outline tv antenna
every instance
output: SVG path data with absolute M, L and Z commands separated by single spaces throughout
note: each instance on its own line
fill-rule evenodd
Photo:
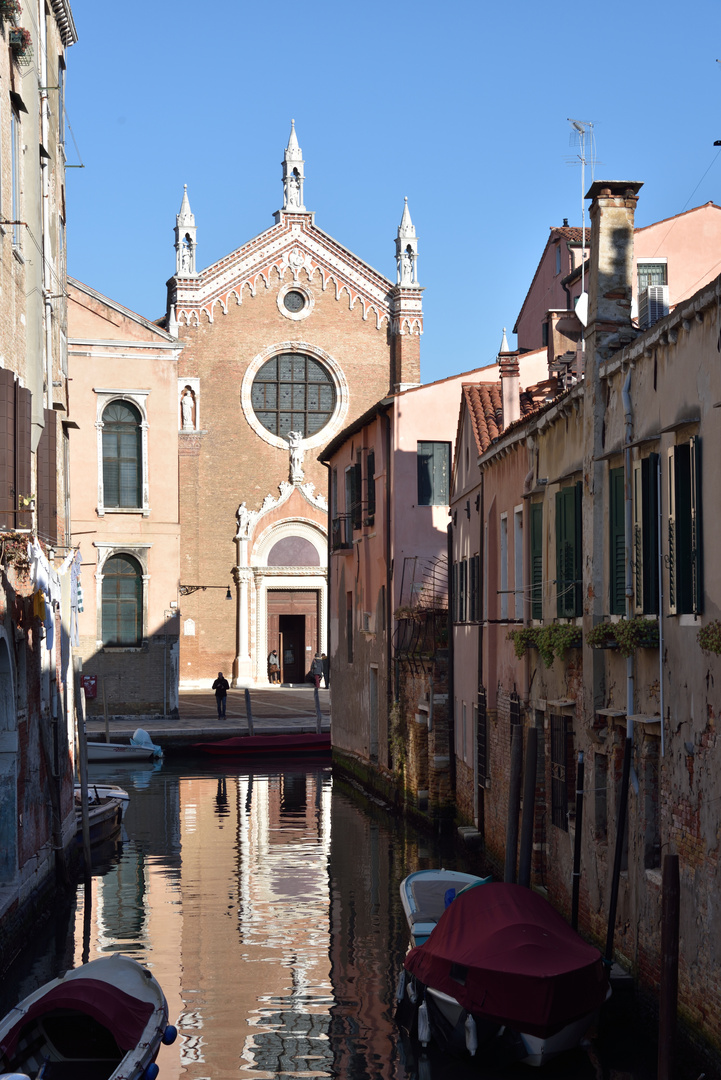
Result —
M 582 251 L 581 274 L 581 298 L 585 293 L 585 263 L 586 257 L 585 230 L 585 177 L 586 165 L 590 162 L 592 182 L 596 179 L 594 175 L 596 162 L 595 151 L 594 122 L 567 118 L 572 127 L 570 139 L 571 145 L 578 145 L 579 151 L 577 158 L 581 166 L 581 212 L 582 222 L 581 235 Z M 583 310 L 579 315 L 585 325 L 587 312 Z

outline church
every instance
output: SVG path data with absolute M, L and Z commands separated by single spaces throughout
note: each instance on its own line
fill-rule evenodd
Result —
M 423 324 L 416 235 L 406 201 L 396 241 L 396 282 L 389 280 L 317 227 L 313 211 L 306 209 L 304 162 L 293 122 L 282 164 L 282 206 L 269 229 L 205 269 L 197 268 L 197 226 L 186 188 L 175 226 L 176 273 L 169 281 L 165 330 L 179 345 L 177 397 L 180 552 L 179 579 L 179 686 L 207 685 L 221 670 L 234 686 L 268 684 L 268 654 L 278 651 L 285 683 L 303 682 L 315 653 L 328 651 L 329 620 L 328 601 L 329 501 L 333 501 L 326 468 L 317 458 L 329 441 L 382 397 L 420 383 L 420 340 Z

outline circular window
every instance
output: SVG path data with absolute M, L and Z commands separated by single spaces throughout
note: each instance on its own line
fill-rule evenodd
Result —
M 283 299 L 283 303 L 286 309 L 292 313 L 297 313 L 301 311 L 305 305 L 306 301 L 305 297 L 299 290 L 290 290 L 285 295 Z
M 253 381 L 251 393 L 251 405 L 260 424 L 273 435 L 286 439 L 290 431 L 299 431 L 305 439 L 319 432 L 331 420 L 336 404 L 336 389 L 330 373 L 321 362 L 309 356 L 296 353 L 283 353 L 265 362 L 258 371 Z

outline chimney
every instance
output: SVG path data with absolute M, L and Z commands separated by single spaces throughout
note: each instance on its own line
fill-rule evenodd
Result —
M 587 346 L 587 362 L 601 363 L 636 336 L 631 320 L 633 261 L 634 218 L 641 182 L 595 181 L 585 197 L 592 200 L 590 209 L 591 233 L 589 268 L 589 310 L 585 335 Z
M 520 370 L 517 351 L 515 352 L 499 352 L 498 356 L 499 370 L 501 385 L 504 429 L 520 418 Z

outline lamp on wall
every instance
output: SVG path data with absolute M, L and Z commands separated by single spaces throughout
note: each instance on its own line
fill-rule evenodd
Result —
M 182 596 L 187 596 L 199 590 L 205 591 L 208 589 L 222 589 L 223 586 L 191 585 L 185 585 L 181 584 L 179 587 L 179 594 Z M 225 599 L 228 600 L 232 600 L 232 596 L 230 587 L 228 584 Z

